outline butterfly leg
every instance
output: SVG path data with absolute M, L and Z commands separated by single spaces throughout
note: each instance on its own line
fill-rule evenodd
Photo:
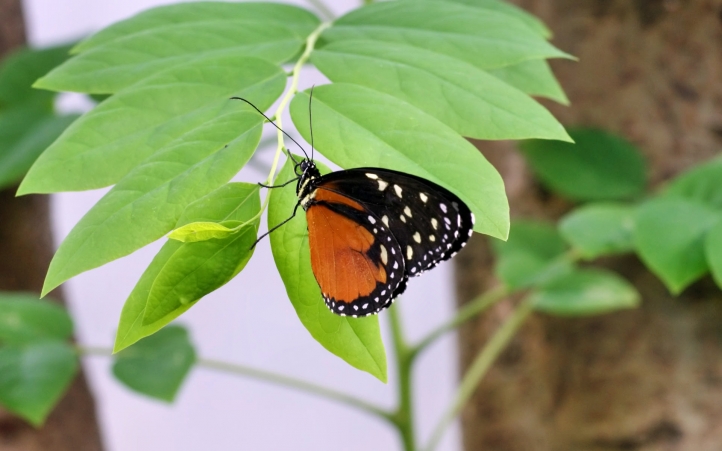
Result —
M 265 237 L 288 222 L 295 217 L 298 208 L 301 204 L 299 201 L 294 208 L 292 215 L 288 218 L 275 226 L 259 237 L 258 238 L 251 247 L 250 249 L 254 249 L 258 242 L 259 242 Z
M 258 183 L 259 186 L 266 188 L 279 188 L 284 187 L 288 185 L 293 182 L 297 181 L 299 178 L 300 177 L 296 177 L 280 185 L 267 185 L 262 183 Z

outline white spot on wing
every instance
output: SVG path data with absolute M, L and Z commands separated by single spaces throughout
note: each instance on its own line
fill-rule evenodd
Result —
M 412 217 L 412 214 L 410 209 L 407 205 L 404 209 L 404 214 L 409 217 Z
M 382 245 L 380 245 L 380 256 L 382 261 L 384 265 L 386 265 L 388 261 L 388 256 L 386 248 Z
M 379 186 L 379 190 L 382 191 L 383 191 L 387 188 L 388 184 L 388 183 L 384 181 L 379 179 L 378 182 Z
M 393 185 L 394 189 L 398 197 L 402 198 L 402 188 L 399 186 L 395 184 Z
M 382 221 L 388 228 L 389 224 L 389 220 L 387 216 L 385 214 L 382 218 Z
M 398 262 L 394 262 L 393 268 L 396 269 L 398 269 Z
M 375 174 L 371 173 L 367 173 L 365 174 L 368 178 L 373 179 L 378 179 L 378 176 Z
M 420 193 L 420 197 L 423 202 L 426 203 L 428 200 L 428 196 L 424 193 Z
M 421 243 L 421 237 L 419 233 L 420 232 L 416 232 L 413 236 L 414 241 L 418 242 L 416 243 Z
M 407 246 L 407 259 L 410 260 L 412 259 L 413 255 L 413 250 L 411 246 Z
M 436 230 L 438 227 L 438 221 L 434 218 L 432 218 L 431 221 L 431 223 L 434 229 Z
M 447 206 L 445 204 L 441 203 L 440 206 L 441 210 L 445 213 L 447 213 Z
M 406 219 L 404 215 L 401 215 L 400 218 L 402 222 L 406 223 Z
M 429 238 L 429 239 L 431 242 L 435 242 L 436 240 L 435 236 L 434 235 L 430 235 Z

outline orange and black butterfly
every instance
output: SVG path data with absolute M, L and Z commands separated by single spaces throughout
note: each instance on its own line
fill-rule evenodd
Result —
M 312 158 L 308 156 L 300 161 L 294 159 L 296 178 L 281 185 L 265 187 L 280 188 L 297 180 L 296 190 L 298 201 L 291 217 L 268 231 L 259 240 L 294 217 L 299 206 L 305 211 L 308 227 L 311 266 L 327 306 L 337 315 L 359 317 L 377 313 L 390 305 L 396 297 L 405 291 L 409 277 L 417 276 L 454 256 L 466 243 L 472 234 L 475 217 L 466 204 L 450 191 L 428 180 L 409 174 L 381 168 L 357 168 L 321 175 Z

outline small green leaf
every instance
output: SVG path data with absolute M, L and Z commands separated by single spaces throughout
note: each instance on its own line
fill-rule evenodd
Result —
M 707 233 L 704 245 L 706 258 L 713 277 L 718 286 L 722 288 L 722 222 L 718 222 L 717 225 L 713 226 Z
M 555 141 L 532 140 L 522 143 L 520 147 L 532 169 L 542 182 L 557 193 L 570 199 L 583 201 L 596 200 L 615 200 L 632 198 L 643 194 L 646 181 L 646 171 L 645 162 L 638 149 L 622 138 L 600 130 L 588 129 L 569 129 L 569 134 L 577 144 L 572 144 Z
M 225 238 L 234 233 L 234 230 L 219 223 L 209 222 L 195 222 L 183 226 L 176 229 L 171 232 L 168 237 L 175 240 L 183 242 L 193 242 L 206 241 L 212 239 L 216 239 Z
M 527 95 L 468 63 L 434 52 L 402 44 L 370 41 L 344 41 L 333 43 L 313 53 L 312 61 L 331 81 L 357 84 L 392 95 L 413 105 L 436 118 L 464 136 L 479 139 L 525 139 L 530 138 L 571 140 L 562 126 L 546 109 Z
M 36 108 L 13 108 L 8 110 L 0 111 L 0 190 L 20 181 L 41 153 L 57 139 L 60 134 L 79 116 L 75 115 L 54 116 L 46 112 L 42 112 Z
M 638 253 L 647 266 L 664 282 L 673 294 L 677 294 L 708 271 L 704 247 L 705 235 L 721 218 L 720 213 L 701 203 L 676 197 L 654 199 L 640 206 L 635 215 L 634 243 Z
M 113 367 L 113 373 L 117 379 L 133 390 L 151 397 L 169 402 L 173 401 L 183 381 L 196 361 L 196 354 L 194 348 L 190 342 L 186 329 L 179 326 L 168 326 L 151 336 L 143 339 L 131 347 L 117 354 Z
M 587 259 L 593 259 L 600 256 L 627 252 L 633 250 L 634 210 L 631 206 L 619 204 L 606 204 L 600 203 L 585 206 L 577 209 L 564 217 L 559 224 L 559 229 L 561 234 L 581 256 Z
M 293 219 L 272 233 L 270 239 L 274 259 L 292 304 L 303 325 L 322 346 L 354 367 L 367 372 L 385 383 L 387 379 L 387 368 L 385 352 L 378 323 L 378 315 L 359 318 L 342 317 L 331 312 L 325 305 L 311 268 L 307 224 L 302 209 Z M 298 200 L 292 189 L 277 189 L 271 191 L 269 205 L 268 222 L 271 226 L 279 223 L 290 216 Z M 294 177 L 293 164 L 289 159 L 278 176 L 278 181 L 284 181 Z M 322 173 L 330 172 L 326 167 L 316 162 Z
M 508 242 L 495 240 L 491 242 L 497 258 L 495 273 L 509 288 L 515 289 L 538 285 L 549 279 L 568 272 L 572 269 L 571 263 L 563 257 L 567 246 L 554 227 L 545 223 L 523 220 L 519 220 L 512 223 Z
M 516 18 L 525 23 L 528 27 L 547 39 L 552 36 L 552 32 L 540 19 L 520 8 L 503 0 L 448 0 L 458 3 L 486 10 L 494 11 L 507 14 Z
M 40 77 L 67 59 L 70 46 L 64 45 L 60 46 L 42 49 L 23 49 L 14 53 L 2 61 L 0 68 L 0 108 L 4 109 L 10 107 L 34 105 L 49 114 L 52 110 L 52 103 L 56 93 L 31 88 L 34 82 Z
M 569 55 L 557 49 L 546 41 L 543 36 L 519 19 L 506 13 L 449 2 L 418 0 L 401 0 L 392 2 L 379 2 L 355 10 L 340 18 L 322 34 L 322 39 L 331 42 L 353 40 L 373 40 L 401 43 L 447 55 L 473 64 L 482 69 L 491 69 L 510 65 L 533 59 L 554 58 L 569 58 Z
M 62 340 L 70 338 L 73 330 L 72 320 L 64 308 L 57 304 L 49 301 L 40 300 L 37 295 L 29 293 L 11 292 L 0 292 L 0 345 L 8 344 L 17 345 L 39 340 L 52 338 Z
M 549 281 L 538 288 L 529 297 L 536 310 L 555 315 L 566 316 L 583 316 L 603 314 L 622 309 L 636 308 L 640 302 L 640 297 L 634 286 L 614 273 L 597 269 L 586 269 L 584 270 L 577 270 Z
M 0 405 L 36 426 L 40 426 L 67 389 L 78 369 L 78 361 L 74 351 L 66 342 L 53 340 L 35 342 L 20 346 L 0 346 Z
M 166 242 L 143 274 L 123 307 L 113 352 L 118 352 L 146 336 L 151 335 L 196 304 L 189 299 L 198 299 L 230 280 L 245 264 L 251 256 L 244 232 L 227 238 L 194 243 L 183 243 L 173 240 Z M 177 226 L 198 222 L 220 222 L 230 220 L 248 220 L 257 214 L 260 208 L 259 186 L 245 183 L 229 183 L 189 205 L 178 220 Z M 154 303 L 154 316 L 156 320 L 151 324 L 144 324 L 143 320 L 151 298 Z M 202 265 L 196 265 L 204 254 L 207 258 Z
M 489 70 L 490 74 L 529 95 L 536 96 L 545 97 L 565 105 L 571 104 L 548 64 L 545 60 L 531 60 L 520 63 Z
M 37 160 L 20 186 L 19 194 L 85 190 L 100 188 L 117 183 L 142 163 L 157 165 L 159 159 L 165 158 L 166 165 L 181 161 L 179 156 L 162 155 L 170 147 L 195 139 L 200 153 L 210 146 L 225 145 L 245 131 L 237 126 L 243 122 L 233 115 L 241 115 L 246 111 L 259 115 L 246 105 L 228 99 L 233 96 L 246 97 L 262 110 L 268 107 L 282 94 L 287 79 L 281 69 L 262 60 L 244 57 L 212 55 L 188 62 L 156 75 L 122 91 L 102 103 L 71 125 Z M 152 176 L 156 176 L 163 171 L 159 167 Z
M 722 209 L 722 157 L 717 157 L 705 163 L 695 167 L 683 173 L 672 181 L 664 192 L 665 195 L 674 195 L 699 201 L 713 208 Z
M 475 231 L 503 239 L 507 239 L 509 223 L 508 203 L 502 179 L 496 170 L 473 145 L 438 120 L 403 101 L 389 95 L 357 85 L 340 83 L 315 87 L 313 97 L 314 141 L 317 149 L 327 158 L 343 168 L 362 167 L 380 167 L 405 172 L 428 179 L 443 186 L 458 195 L 476 215 Z M 303 92 L 296 95 L 291 103 L 291 117 L 302 136 L 310 143 L 308 108 L 308 94 Z
M 195 66 L 202 69 L 202 60 L 215 56 L 256 57 L 275 64 L 286 62 L 299 52 L 307 35 L 318 25 L 319 20 L 306 10 L 288 5 L 248 3 L 195 2 L 161 7 L 143 13 L 109 27 L 77 46 L 74 51 L 79 54 L 37 81 L 36 86 L 57 91 L 73 91 L 93 93 L 114 93 L 165 70 L 181 65 L 199 63 Z M 192 89 L 186 88 L 186 95 L 192 94 Z

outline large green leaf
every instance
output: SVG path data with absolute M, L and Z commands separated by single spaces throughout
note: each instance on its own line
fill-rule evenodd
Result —
M 17 346 L 0 346 L 0 405 L 12 412 L 24 418 L 36 426 L 40 426 L 68 387 L 78 369 L 78 363 L 74 350 L 65 342 L 54 340 L 48 340 Z
M 670 195 L 674 195 L 696 200 L 706 204 L 713 208 L 722 209 L 722 157 L 718 157 L 685 172 L 673 180 L 663 194 Z
M 41 111 L 36 108 L 14 108 L 9 110 L 0 110 L 0 189 L 10 186 L 20 181 L 41 153 L 58 138 L 63 131 L 79 116 L 75 115 L 57 116 Z
M 577 209 L 564 217 L 559 224 L 560 233 L 583 258 L 591 259 L 606 255 L 627 252 L 633 250 L 634 210 L 630 205 L 601 203 L 585 206 Z
M 45 339 L 57 339 L 62 340 L 70 338 L 73 330 L 73 324 L 65 309 L 55 303 L 48 301 L 39 300 L 38 296 L 30 293 L 12 292 L 0 292 L 0 345 L 12 344 L 17 345 Z
M 401 0 L 392 2 L 379 2 L 355 10 L 340 18 L 322 34 L 322 40 L 331 42 L 343 40 L 375 40 L 402 43 L 444 54 L 466 61 L 483 69 L 491 69 L 510 65 L 529 60 L 570 56 L 548 43 L 544 37 L 521 20 L 507 13 L 473 7 L 457 3 L 422 0 Z
M 526 24 L 530 28 L 546 38 L 550 38 L 552 34 L 545 24 L 538 18 L 513 4 L 503 0 L 447 0 L 485 10 L 489 10 L 504 13 L 513 16 Z
M 161 320 L 168 315 L 185 304 L 194 302 L 225 284 L 241 271 L 253 254 L 252 246 L 256 240 L 261 208 L 258 185 L 234 183 L 225 186 L 194 203 L 187 208 L 184 217 L 197 217 L 203 214 L 225 221 L 251 222 L 235 234 L 222 238 L 203 242 L 191 243 L 178 249 L 166 263 L 156 277 L 149 293 L 142 324 L 149 325 Z M 186 222 L 182 216 L 180 222 Z
M 722 288 L 722 220 L 708 231 L 706 237 L 704 245 L 706 258 L 713 277 L 718 286 Z
M 210 55 L 243 56 L 254 56 L 276 64 L 285 62 L 299 52 L 306 37 L 318 25 L 318 19 L 306 10 L 288 5 L 248 3 L 199 2 L 160 7 L 135 16 L 110 27 L 75 48 L 79 54 L 38 81 L 36 86 L 48 89 L 100 93 L 113 93 L 159 72 L 180 64 L 197 63 L 196 67 L 202 67 L 202 61 Z
M 155 398 L 170 402 L 174 399 L 183 381 L 196 361 L 196 354 L 194 348 L 190 342 L 187 330 L 179 326 L 168 326 L 152 336 L 145 338 L 129 348 L 117 354 L 113 367 L 113 373 L 116 378 L 133 390 Z
M 314 137 L 316 146 L 322 154 L 343 168 L 360 167 L 382 167 L 413 174 L 436 182 L 457 194 L 476 215 L 475 231 L 503 239 L 507 238 L 509 223 L 508 204 L 501 177 L 476 148 L 447 126 L 411 105 L 392 96 L 354 84 L 336 83 L 315 88 L 313 96 Z M 295 96 L 291 104 L 291 116 L 299 132 L 309 141 L 308 93 L 302 92 Z
M 154 333 L 189 309 L 196 302 L 181 302 L 181 299 L 199 298 L 216 288 L 203 281 L 206 292 L 199 291 L 194 287 L 183 286 L 184 281 L 177 276 L 188 275 L 195 281 L 201 273 L 208 274 L 208 270 L 217 269 L 224 272 L 219 278 L 211 277 L 217 282 L 230 278 L 247 262 L 251 255 L 250 244 L 238 250 L 237 255 L 231 255 L 234 251 L 236 242 L 246 235 L 240 233 L 236 236 L 220 240 L 211 240 L 193 243 L 183 243 L 173 240 L 168 240 L 145 271 L 124 305 L 118 327 L 114 349 L 116 353 L 144 337 Z M 235 219 L 242 221 L 250 219 L 260 208 L 257 186 L 241 183 L 229 183 L 189 205 L 178 220 L 177 227 L 195 222 L 204 221 L 217 222 Z M 165 308 L 155 312 L 157 317 L 160 311 L 166 311 L 164 315 L 151 324 L 144 324 L 143 319 L 146 314 L 146 307 L 153 292 L 154 299 L 163 299 Z M 182 291 L 165 291 L 166 296 L 159 298 L 163 284 L 155 285 L 156 280 L 167 281 L 178 280 Z M 194 270 L 192 262 L 186 260 L 187 256 L 197 263 L 197 256 L 213 256 L 206 260 L 204 265 Z
M 297 215 L 290 221 L 272 233 L 270 239 L 274 259 L 292 304 L 303 325 L 322 346 L 354 367 L 367 372 L 385 382 L 387 377 L 387 368 L 385 352 L 380 333 L 377 316 L 358 318 L 342 317 L 333 313 L 326 307 L 311 268 L 307 226 L 304 211 L 299 209 Z M 270 195 L 268 221 L 270 226 L 280 223 L 290 216 L 298 200 L 291 186 L 286 188 L 273 190 Z M 294 177 L 293 164 L 289 160 L 277 177 L 279 181 L 285 181 Z M 317 162 L 320 170 L 325 173 L 330 171 Z
M 4 59 L 0 67 L 0 109 L 19 106 L 26 107 L 32 105 L 50 113 L 52 109 L 52 104 L 55 93 L 31 88 L 34 82 L 40 77 L 67 59 L 70 47 L 66 45 L 42 49 L 23 49 Z
M 569 133 L 576 144 L 553 141 L 534 140 L 523 142 L 521 148 L 530 166 L 542 182 L 561 195 L 574 200 L 612 200 L 632 198 L 639 195 L 644 191 L 646 180 L 646 171 L 644 159 L 636 148 L 624 139 L 601 130 L 589 129 L 570 129 Z
M 569 100 L 563 90 L 550 68 L 548 63 L 544 60 L 531 60 L 516 64 L 489 70 L 489 73 L 505 82 L 530 95 L 544 97 L 554 100 L 564 105 L 569 105 Z
M 492 241 L 493 249 L 497 259 L 495 270 L 497 277 L 508 287 L 514 289 L 524 288 L 537 285 L 557 276 L 569 272 L 572 267 L 569 261 L 563 258 L 567 246 L 554 227 L 547 223 L 525 220 L 515 220 L 512 224 L 508 241 L 504 242 L 496 240 Z
M 635 215 L 634 241 L 638 253 L 650 270 L 660 277 L 672 293 L 677 294 L 708 271 L 704 248 L 705 236 L 708 230 L 722 219 L 720 213 L 701 203 L 676 197 L 654 199 L 640 206 Z
M 634 286 L 613 272 L 596 269 L 586 269 L 572 272 L 549 281 L 536 290 L 529 297 L 536 310 L 556 315 L 569 316 L 586 316 L 607 313 L 621 309 L 635 308 L 639 305 L 640 297 Z
M 143 161 L 182 140 L 198 139 L 230 142 L 237 128 L 232 114 L 240 114 L 244 109 L 240 103 L 228 100 L 235 95 L 246 97 L 262 109 L 269 107 L 281 94 L 285 86 L 285 74 L 277 67 L 260 59 L 232 56 L 211 56 L 190 62 L 156 75 L 113 96 L 72 124 L 64 134 L 38 158 L 20 187 L 19 194 L 83 190 L 99 188 L 115 183 Z M 203 148 L 207 144 L 199 143 L 198 147 Z
M 547 110 L 527 95 L 468 63 L 434 52 L 402 44 L 366 40 L 368 41 L 344 41 L 333 43 L 313 53 L 312 61 L 331 81 L 357 84 L 392 95 L 413 105 L 436 118 L 464 136 L 480 139 L 519 139 L 534 138 L 570 140 L 565 130 Z

